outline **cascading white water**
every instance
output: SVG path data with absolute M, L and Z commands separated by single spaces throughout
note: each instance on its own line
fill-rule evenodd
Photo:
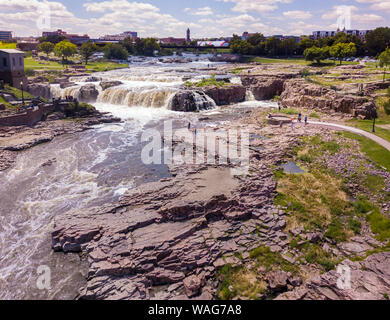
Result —
M 116 105 L 124 105 L 132 107 L 134 106 L 149 107 L 160 108 L 167 107 L 170 97 L 178 90 L 174 88 L 154 88 L 150 89 L 144 88 L 133 88 L 126 86 L 121 86 L 119 87 L 114 87 L 107 89 L 100 94 L 98 98 L 98 103 L 106 103 Z
M 255 97 L 253 93 L 250 89 L 247 89 L 246 94 L 246 99 L 244 100 L 249 101 L 256 101 Z

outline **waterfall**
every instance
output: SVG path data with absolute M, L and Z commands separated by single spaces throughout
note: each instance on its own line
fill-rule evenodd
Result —
M 138 88 L 114 87 L 106 90 L 99 95 L 97 102 L 118 105 L 134 106 L 149 107 L 161 108 L 167 106 L 170 98 L 177 90 L 173 88 L 156 88 L 152 89 Z
M 51 96 L 55 98 L 65 98 L 65 96 L 71 96 L 77 98 L 78 98 L 79 94 L 79 89 L 80 91 L 81 86 L 78 85 L 62 89 L 61 87 L 60 89 L 60 85 L 52 85 L 51 88 Z
M 249 101 L 256 101 L 255 96 L 254 96 L 252 91 L 250 91 L 252 90 L 248 88 L 246 91 L 246 99 L 244 100 Z

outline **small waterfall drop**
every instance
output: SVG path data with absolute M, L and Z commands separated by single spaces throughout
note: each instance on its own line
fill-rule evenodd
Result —
M 250 90 L 252 89 L 247 89 L 246 92 L 246 99 L 244 100 L 249 101 L 256 101 L 255 97 L 252 91 Z

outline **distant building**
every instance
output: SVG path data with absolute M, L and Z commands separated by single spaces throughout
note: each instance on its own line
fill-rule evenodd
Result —
M 42 32 L 42 37 L 59 36 L 66 36 L 67 33 L 63 31 L 60 29 L 59 29 L 56 31 Z
M 33 51 L 38 50 L 39 41 L 35 40 L 36 39 L 29 40 L 25 39 L 27 40 L 18 40 L 17 43 L 17 48 L 21 50 L 22 51 Z
M 58 36 L 62 36 L 64 37 L 71 42 L 75 44 L 80 44 L 86 42 L 87 42 L 91 39 L 90 38 L 86 33 L 85 35 L 69 34 L 66 32 L 60 29 L 56 30 L 58 31 L 48 32 L 44 32 L 42 33 L 42 37 Z
M 169 44 L 174 45 L 183 45 L 186 41 L 186 39 L 184 38 L 177 38 L 170 37 L 166 38 L 163 38 L 159 39 L 160 44 L 167 45 Z
M 246 40 L 250 37 L 254 35 L 256 33 L 252 33 L 244 32 L 241 37 L 243 39 L 241 40 Z
M 187 30 L 187 42 L 190 43 L 191 41 L 191 32 L 189 28 Z
M 24 52 L 18 50 L 12 49 L 0 49 L 0 79 L 14 87 L 21 89 L 22 85 L 23 87 L 27 84 L 27 80 L 24 71 Z
M 0 40 L 12 40 L 13 37 L 12 32 L 13 31 L 0 31 Z
M 100 37 L 100 40 L 111 41 L 122 41 L 126 38 L 131 38 L 132 40 L 136 40 L 138 37 L 138 33 L 136 32 L 131 31 L 127 31 L 120 34 L 114 35 L 106 35 L 102 37 Z
M 354 35 L 358 37 L 364 42 L 367 34 L 370 30 L 341 30 L 343 31 L 338 30 L 336 31 L 314 31 L 312 37 L 315 40 L 317 40 L 321 38 L 326 38 L 335 36 L 336 34 L 340 32 L 344 32 L 345 34 Z

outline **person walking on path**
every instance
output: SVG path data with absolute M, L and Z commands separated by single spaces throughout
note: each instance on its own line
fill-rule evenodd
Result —
M 192 129 L 191 128 L 191 123 L 188 123 L 188 130 Z
M 298 118 L 299 123 L 303 122 L 302 121 L 302 115 L 303 114 L 299 113 Z
M 305 121 L 305 125 L 309 124 L 308 123 L 308 117 L 306 114 L 304 120 Z
M 294 129 L 294 120 L 295 120 L 292 116 L 291 121 L 291 128 Z

